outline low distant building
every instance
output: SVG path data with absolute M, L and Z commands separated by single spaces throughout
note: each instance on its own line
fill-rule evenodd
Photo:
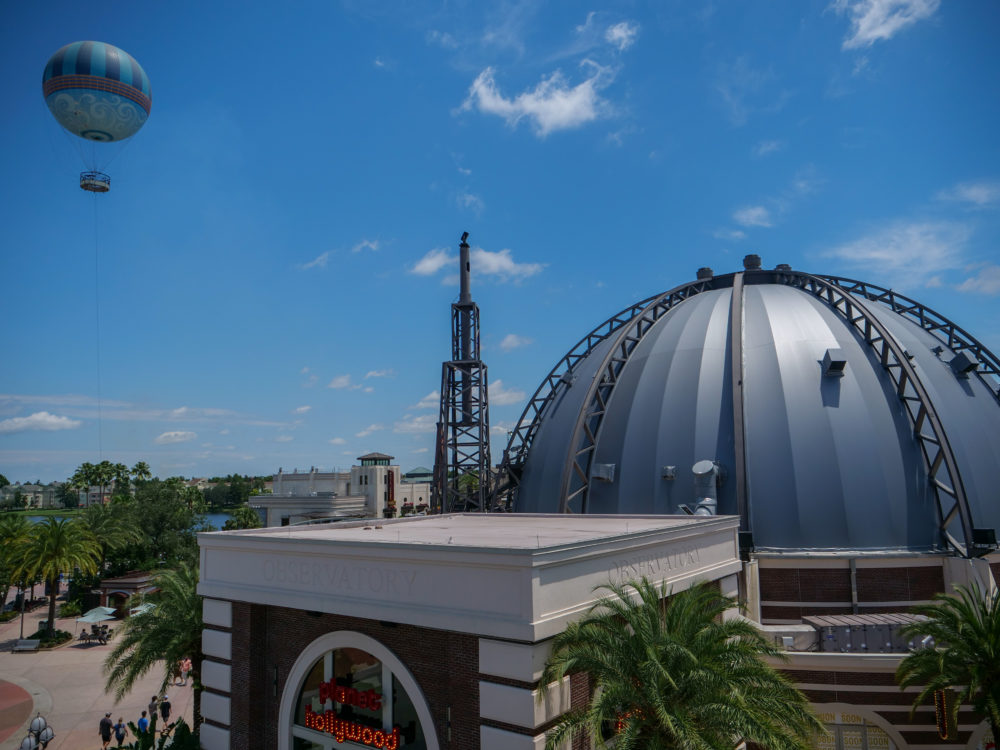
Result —
M 48 485 L 16 483 L 0 488 L 0 504 L 5 506 L 13 502 L 19 496 L 25 507 L 40 509 L 62 507 L 58 497 L 62 483 L 52 483 Z
M 405 479 L 398 465 L 393 464 L 394 457 L 381 453 L 371 453 L 357 458 L 359 464 L 351 467 L 349 471 L 322 472 L 314 466 L 307 472 L 284 472 L 281 468 L 272 480 L 273 493 L 250 497 L 250 505 L 260 511 L 265 526 L 280 526 L 339 517 L 359 517 L 384 518 L 421 513 L 429 507 L 431 482 L 411 481 L 412 472 L 408 472 Z

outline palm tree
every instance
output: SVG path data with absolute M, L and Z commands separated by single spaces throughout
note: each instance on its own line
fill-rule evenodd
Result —
M 106 562 L 109 552 L 116 552 L 131 545 L 141 543 L 144 537 L 126 505 L 118 503 L 109 505 L 96 505 L 87 507 L 79 520 L 86 525 L 100 545 L 101 551 L 99 573 L 103 576 Z
M 957 714 L 960 703 L 970 703 L 977 713 L 989 721 L 994 738 L 1000 738 L 1000 591 L 985 592 L 974 582 L 971 587 L 956 585 L 956 595 L 937 594 L 932 603 L 912 607 L 911 611 L 929 619 L 908 625 L 901 630 L 905 637 L 932 636 L 936 646 L 911 652 L 897 668 L 896 677 L 901 689 L 912 686 L 922 686 L 914 700 L 910 715 L 936 691 L 954 691 L 958 696 L 949 706 L 948 726 L 957 726 Z
M 16 571 L 19 566 L 21 548 L 29 539 L 32 531 L 33 525 L 24 515 L 4 514 L 0 521 L 0 612 L 5 607 L 11 585 L 19 580 Z
M 149 465 L 144 461 L 139 461 L 129 470 L 134 480 L 138 481 L 142 480 L 143 481 L 151 479 L 152 477 L 151 471 Z
M 606 738 L 613 733 L 615 749 L 733 749 L 741 740 L 774 750 L 806 749 L 823 726 L 810 710 L 807 699 L 790 682 L 764 661 L 764 657 L 780 658 L 780 653 L 750 622 L 742 618 L 721 619 L 724 612 L 738 605 L 704 582 L 669 598 L 666 586 L 660 589 L 645 579 L 603 586 L 611 594 L 601 598 L 583 618 L 556 637 L 542 676 L 542 686 L 561 681 L 566 674 L 583 673 L 589 677 L 592 698 L 587 706 L 566 713 L 547 737 L 546 748 L 552 750 L 569 738 L 586 731 L 598 747 L 607 747 Z
M 47 582 L 50 594 L 47 630 L 51 638 L 55 632 L 54 624 L 59 576 L 61 572 L 78 569 L 85 574 L 96 573 L 101 555 L 100 545 L 85 525 L 75 520 L 50 517 L 34 526 L 29 537 L 18 546 L 16 553 L 18 557 L 16 571 L 28 581 L 40 577 Z
M 145 596 L 144 601 L 155 605 L 152 609 L 130 616 L 119 629 L 115 647 L 105 659 L 106 691 L 113 691 L 119 700 L 129 692 L 137 680 L 156 667 L 163 668 L 163 678 L 159 693 L 165 692 L 179 662 L 186 657 L 192 661 L 191 677 L 194 685 L 194 730 L 197 734 L 201 722 L 200 705 L 200 668 L 202 660 L 201 643 L 203 625 L 201 597 L 197 594 L 198 568 L 181 564 L 177 569 L 164 569 L 152 581 L 159 590 Z

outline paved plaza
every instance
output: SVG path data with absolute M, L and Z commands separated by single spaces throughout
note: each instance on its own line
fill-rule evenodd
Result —
M 120 703 L 115 703 L 114 695 L 104 692 L 103 662 L 113 645 L 87 644 L 74 639 L 70 644 L 48 651 L 12 654 L 10 649 L 20 633 L 20 618 L 0 626 L 0 750 L 16 750 L 24 737 L 29 722 L 38 712 L 43 715 L 56 732 L 47 750 L 100 750 L 102 744 L 98 732 L 98 725 L 105 712 L 111 711 L 113 721 L 123 716 L 126 723 L 137 720 L 154 694 L 158 693 L 162 672 L 158 669 L 146 675 Z M 168 686 L 167 692 L 172 705 L 171 718 L 183 717 L 190 726 L 192 714 L 192 691 L 189 682 L 187 687 Z M 47 617 L 47 607 L 43 606 L 25 614 L 24 633 L 29 636 L 37 630 L 39 621 Z M 57 618 L 56 627 L 78 636 L 83 624 L 78 625 L 73 618 Z M 113 621 L 108 624 L 114 628 L 121 624 Z

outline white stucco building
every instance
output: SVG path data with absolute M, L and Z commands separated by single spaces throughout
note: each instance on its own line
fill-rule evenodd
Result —
M 322 472 L 313 466 L 308 472 L 285 472 L 281 469 L 273 476 L 273 494 L 255 496 L 250 499 L 251 505 L 262 512 L 265 526 L 284 526 L 334 517 L 351 517 L 382 518 L 420 513 L 429 506 L 431 485 L 426 482 L 405 482 L 399 466 L 392 463 L 394 457 L 380 453 L 370 453 L 357 458 L 358 464 L 343 472 Z

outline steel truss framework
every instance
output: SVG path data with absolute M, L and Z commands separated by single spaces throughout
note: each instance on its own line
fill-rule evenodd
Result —
M 479 359 L 480 345 L 479 307 L 474 303 L 452 305 L 452 361 L 442 362 L 441 400 L 436 447 L 434 484 L 433 512 L 483 511 L 487 509 L 490 478 L 490 463 L 487 366 Z M 461 359 L 463 336 L 467 336 L 471 346 L 470 359 Z
M 745 277 L 745 283 L 782 283 L 804 290 L 821 300 L 842 317 L 877 358 L 899 397 L 922 453 L 928 480 L 935 494 L 942 542 L 965 558 L 979 553 L 973 546 L 973 521 L 958 466 L 940 419 L 906 353 L 862 300 L 878 303 L 920 325 L 953 351 L 963 351 L 976 360 L 975 373 L 1000 401 L 997 385 L 1000 380 L 1000 359 L 961 328 L 929 308 L 891 290 L 855 280 L 831 276 L 818 276 L 790 270 L 768 271 L 756 270 L 691 282 L 628 307 L 593 329 L 561 358 L 531 397 L 506 447 L 498 483 L 489 504 L 496 509 L 516 509 L 517 490 L 526 457 L 548 404 L 573 384 L 575 366 L 609 338 L 615 336 L 589 388 L 571 437 L 561 485 L 560 512 L 585 512 L 592 465 L 606 409 L 623 368 L 643 337 L 664 315 L 685 299 L 707 290 L 730 287 Z

